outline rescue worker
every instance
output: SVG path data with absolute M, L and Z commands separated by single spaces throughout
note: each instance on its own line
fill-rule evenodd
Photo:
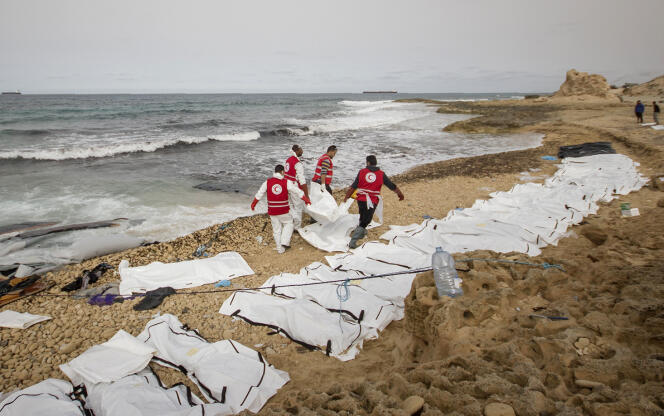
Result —
M 276 165 L 273 177 L 266 180 L 261 186 L 256 194 L 251 206 L 252 212 L 260 199 L 267 193 L 268 214 L 272 223 L 273 233 L 277 251 L 280 254 L 290 247 L 290 241 L 293 230 L 293 219 L 289 212 L 289 194 L 294 194 L 303 200 L 307 204 L 311 204 L 308 198 L 304 193 L 294 182 L 290 181 L 284 177 L 284 165 Z
M 299 158 L 303 155 L 303 149 L 297 144 L 292 146 L 291 155 L 285 162 L 285 170 L 284 175 L 286 179 L 293 182 L 303 191 L 305 196 L 309 198 L 308 189 L 304 175 L 304 168 Z M 289 200 L 290 212 L 293 218 L 294 229 L 298 229 L 301 228 L 304 203 L 302 199 L 296 196 L 289 194 Z
M 358 205 L 360 217 L 358 226 L 351 232 L 351 240 L 349 244 L 349 248 L 356 248 L 358 241 L 365 237 L 367 233 L 366 228 L 370 223 L 377 206 L 380 201 L 380 192 L 383 184 L 396 193 L 400 201 L 404 200 L 404 195 L 400 190 L 377 165 L 377 160 L 375 155 L 370 155 L 366 157 L 366 167 L 360 170 L 355 180 L 348 190 L 344 199 L 344 203 L 357 191 L 356 201 Z
M 315 172 L 312 181 L 321 184 L 321 188 L 324 186 L 327 191 L 332 195 L 332 190 L 330 186 L 333 176 L 333 165 L 332 160 L 337 152 L 337 148 L 334 144 L 328 147 L 328 148 L 326 153 L 321 156 L 318 160 Z

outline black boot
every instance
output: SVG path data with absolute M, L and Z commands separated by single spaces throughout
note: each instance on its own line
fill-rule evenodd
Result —
M 365 237 L 367 233 L 365 228 L 358 226 L 352 231 L 351 235 L 351 239 L 349 243 L 349 247 L 352 249 L 356 248 L 358 244 L 358 241 Z

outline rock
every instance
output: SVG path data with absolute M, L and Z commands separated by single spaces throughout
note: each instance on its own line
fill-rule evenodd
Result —
M 590 340 L 588 338 L 582 337 L 583 338 L 579 338 L 575 344 L 574 344 L 576 348 L 581 349 L 585 348 L 586 347 L 590 344 Z
M 660 199 L 659 199 L 657 203 L 657 206 L 660 207 L 664 208 L 664 198 Z
M 15 376 L 17 380 L 22 381 L 27 379 L 29 375 L 28 371 L 24 370 L 20 371 L 19 370 L 16 374 L 15 372 Z
M 421 410 L 425 402 L 423 398 L 419 396 L 414 395 L 407 398 L 402 404 L 402 408 L 407 415 L 412 415 L 416 413 Z
M 107 328 L 109 329 L 105 329 L 101 334 L 101 338 L 107 340 L 113 337 L 114 334 L 115 336 L 116 330 L 112 328 Z
M 416 297 L 417 301 L 423 305 L 427 306 L 431 306 L 437 303 L 438 296 L 435 287 L 421 287 L 416 290 Z
M 535 329 L 537 335 L 541 337 L 546 337 L 563 331 L 569 328 L 575 324 L 572 319 L 567 320 L 551 321 L 547 319 L 537 318 L 539 320 L 536 324 L 534 329 Z
M 458 272 L 459 271 L 467 272 L 471 270 L 470 263 L 469 261 L 463 261 L 465 262 L 461 262 L 455 263 L 455 268 Z
M 614 325 L 607 315 L 601 312 L 597 311 L 591 312 L 583 318 L 582 317 L 581 323 L 585 326 L 593 330 L 598 332 L 602 335 L 605 336 L 613 333 Z
M 512 407 L 506 404 L 500 403 L 490 403 L 485 407 L 484 412 L 485 416 L 515 416 L 515 413 Z
M 581 234 L 596 245 L 598 246 L 604 244 L 608 237 L 607 233 L 602 230 L 598 227 L 593 225 L 588 225 L 581 230 Z
M 603 76 L 596 74 L 590 74 L 572 69 L 566 73 L 566 79 L 557 92 L 553 94 L 553 97 L 559 97 L 580 96 L 584 95 L 597 97 L 608 98 L 610 87 L 606 80 Z
M 61 344 L 59 348 L 59 352 L 63 354 L 68 354 L 72 352 L 78 347 L 79 343 L 80 342 L 71 342 L 73 343 Z
M 590 389 L 599 388 L 605 386 L 603 383 L 588 380 L 578 379 L 574 381 L 576 385 L 583 388 L 592 388 Z

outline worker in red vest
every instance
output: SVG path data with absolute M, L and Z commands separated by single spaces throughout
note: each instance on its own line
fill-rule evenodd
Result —
M 286 179 L 295 183 L 304 193 L 307 198 L 309 197 L 308 189 L 304 175 L 304 168 L 299 158 L 303 155 L 303 149 L 298 145 L 296 144 L 292 146 L 291 155 L 285 162 L 285 171 L 284 175 Z M 297 229 L 301 228 L 303 207 L 304 209 L 304 203 L 302 199 L 296 196 L 291 195 L 289 198 L 290 212 L 293 218 L 294 228 Z
M 327 191 L 332 195 L 332 190 L 330 186 L 333 176 L 333 165 L 332 160 L 337 152 L 337 148 L 334 144 L 328 147 L 328 148 L 326 153 L 321 156 L 318 160 L 315 172 L 312 181 L 321 184 L 321 188 L 324 186 Z
M 377 160 L 375 155 L 370 155 L 366 157 L 366 167 L 360 170 L 355 180 L 347 192 L 344 201 L 346 201 L 357 191 L 356 201 L 358 205 L 360 217 L 358 226 L 351 232 L 351 240 L 349 244 L 349 248 L 356 248 L 359 240 L 365 237 L 367 233 L 366 228 L 370 223 L 372 219 L 377 206 L 380 201 L 380 192 L 383 185 L 387 186 L 391 190 L 397 194 L 400 201 L 404 200 L 404 195 L 400 190 L 377 165 Z
M 285 249 L 290 248 L 290 241 L 293 230 L 293 219 L 289 212 L 289 194 L 294 194 L 303 199 L 306 204 L 311 204 L 308 198 L 304 193 L 294 182 L 290 181 L 284 177 L 284 165 L 276 165 L 273 177 L 266 180 L 257 192 L 250 208 L 254 210 L 256 205 L 266 192 L 267 196 L 268 213 L 271 220 L 276 248 L 278 253 L 283 253 Z

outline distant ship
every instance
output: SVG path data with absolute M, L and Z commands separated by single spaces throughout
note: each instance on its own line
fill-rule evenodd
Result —
M 384 93 L 395 94 L 398 92 L 396 91 L 363 91 L 363 94 L 371 94 Z
M 3 92 L 0 94 L 5 95 L 19 95 L 23 94 L 21 92 L 17 90 L 18 91 Z

